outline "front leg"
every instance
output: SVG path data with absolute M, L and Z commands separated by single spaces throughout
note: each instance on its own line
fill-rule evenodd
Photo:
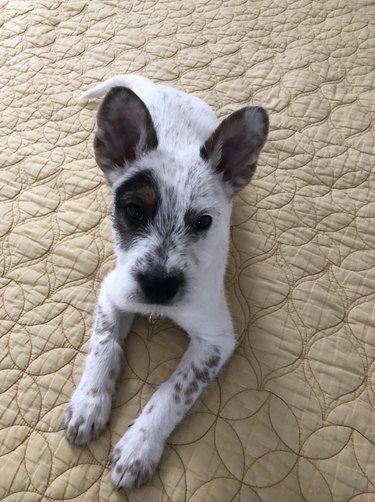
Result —
M 112 480 L 117 489 L 138 487 L 148 482 L 153 475 L 162 454 L 167 439 L 210 382 L 214 378 L 233 352 L 235 345 L 235 338 L 229 321 L 230 329 L 221 331 L 219 335 L 211 332 L 206 321 L 204 331 L 199 337 L 195 329 L 191 336 L 191 342 L 183 358 L 170 379 L 159 387 L 153 395 L 141 414 L 128 431 L 120 440 L 115 447 L 111 458 Z M 217 322 L 215 328 L 217 334 Z
M 109 420 L 116 383 L 120 371 L 123 353 L 122 344 L 131 326 L 134 315 L 120 312 L 110 301 L 106 292 L 106 281 L 104 281 L 99 297 L 96 308 L 93 333 L 91 337 L 89 351 L 86 359 L 84 371 L 80 382 L 71 399 L 65 415 L 66 436 L 69 441 L 78 445 L 87 443 L 100 435 L 104 430 Z

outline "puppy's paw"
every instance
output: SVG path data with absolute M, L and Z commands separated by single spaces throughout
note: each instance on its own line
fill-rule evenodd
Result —
M 74 393 L 65 414 L 65 420 L 64 424 L 66 431 L 66 436 L 69 441 L 77 445 L 83 445 L 97 438 L 105 429 L 109 420 L 112 402 L 111 394 L 106 392 L 100 392 L 96 389 L 81 389 L 78 387 Z
M 114 449 L 111 456 L 112 481 L 114 485 L 118 490 L 125 489 L 139 488 L 149 482 L 153 476 L 156 468 L 158 464 L 164 448 L 164 442 L 151 434 L 146 428 L 137 426 L 137 421 L 130 430 L 125 434 L 117 444 Z

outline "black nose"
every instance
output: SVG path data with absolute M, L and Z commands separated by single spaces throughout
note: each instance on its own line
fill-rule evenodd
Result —
M 138 274 L 138 281 L 145 298 L 149 303 L 158 304 L 167 304 L 176 294 L 182 282 L 182 276 L 177 274 L 169 275 L 158 272 L 153 272 L 149 273 L 144 273 Z

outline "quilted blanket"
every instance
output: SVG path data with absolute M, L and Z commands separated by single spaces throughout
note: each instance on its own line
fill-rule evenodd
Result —
M 375 266 L 374 81 L 375 6 L 373 0 L 164 0 L 41 1 L 1 0 L 0 21 L 1 99 L 0 240 L 0 499 L 11 502 L 70 501 L 192 502 L 211 501 L 318 502 L 375 501 Z M 155 477 L 149 486 L 124 495 L 113 490 L 107 466 L 108 453 L 160 383 L 170 375 L 187 346 L 187 336 L 165 318 L 152 325 L 139 317 L 130 335 L 118 394 L 107 433 L 87 447 L 74 447 L 65 440 L 62 414 L 81 374 L 91 328 L 93 309 L 101 280 L 114 264 L 109 223 L 111 194 L 94 162 L 92 143 L 97 101 L 82 106 L 76 99 L 84 89 L 117 73 L 137 73 L 194 93 L 208 101 L 221 117 L 247 103 L 263 104 L 271 113 L 271 134 L 252 183 L 235 200 L 226 287 L 239 340 L 233 359 L 170 439 Z

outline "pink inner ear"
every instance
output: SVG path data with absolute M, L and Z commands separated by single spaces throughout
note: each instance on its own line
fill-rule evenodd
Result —
M 134 92 L 127 88 L 123 87 L 116 87 L 111 89 L 105 98 L 98 112 L 97 121 L 97 131 L 94 145 L 97 162 L 103 171 L 117 167 L 124 168 L 126 161 L 130 162 L 135 160 L 136 156 L 145 150 L 157 147 L 157 135 L 149 112 L 146 106 L 143 102 Z
M 268 133 L 268 116 L 265 110 L 260 107 L 245 107 L 233 113 L 224 120 L 207 140 L 201 150 L 202 157 L 206 160 L 210 159 L 213 167 L 219 172 L 223 172 L 223 179 L 231 184 L 235 192 L 239 190 L 249 182 L 255 171 L 257 160 L 266 140 Z

